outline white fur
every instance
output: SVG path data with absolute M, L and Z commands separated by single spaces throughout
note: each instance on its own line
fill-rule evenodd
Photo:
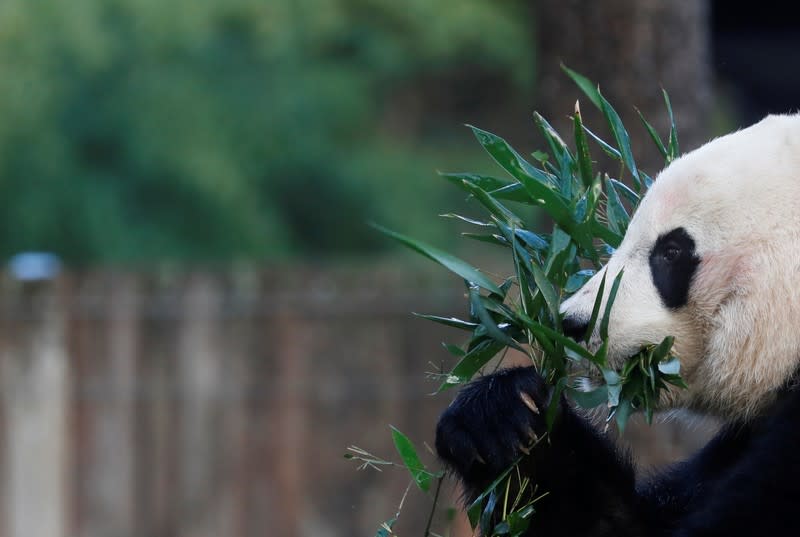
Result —
M 718 138 L 673 162 L 658 177 L 640 205 L 619 248 L 599 273 L 561 306 L 564 313 L 589 318 L 602 275 L 607 272 L 605 302 L 613 280 L 621 268 L 625 270 L 609 323 L 609 360 L 617 365 L 644 345 L 661 341 L 667 334 L 676 336 L 675 346 L 689 390 L 671 390 L 661 403 L 664 408 L 684 407 L 729 418 L 749 418 L 757 414 L 800 364 L 800 116 L 771 116 L 746 129 Z M 658 236 L 681 226 L 693 237 L 701 261 L 690 286 L 688 305 L 674 310 L 667 309 L 662 303 L 651 277 L 648 256 Z M 590 341 L 590 346 L 599 343 L 596 332 Z

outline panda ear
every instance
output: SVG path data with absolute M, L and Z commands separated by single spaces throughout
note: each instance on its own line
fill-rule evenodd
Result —
M 735 252 L 722 252 L 707 254 L 702 257 L 700 265 L 690 286 L 690 300 L 695 303 L 700 311 L 712 315 L 746 279 L 748 255 L 740 250 Z

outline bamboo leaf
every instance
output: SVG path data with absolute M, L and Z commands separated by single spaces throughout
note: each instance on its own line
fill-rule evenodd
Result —
M 424 465 L 421 461 L 414 446 L 406 435 L 393 426 L 391 426 L 393 441 L 396 449 L 417 486 L 424 492 L 429 491 L 432 474 L 426 470 Z
M 390 230 L 376 224 L 371 224 L 374 228 L 392 238 L 443 266 L 468 281 L 476 284 L 492 292 L 500 293 L 500 289 L 494 282 L 481 272 L 467 263 L 439 249 Z
M 536 112 L 533 113 L 534 120 L 546 141 L 559 166 L 557 177 L 560 193 L 567 199 L 571 199 L 573 187 L 578 187 L 574 183 L 572 171 L 574 164 L 574 158 L 569 149 L 555 129 L 550 124 L 546 119 Z
M 591 188 L 593 181 L 593 175 L 591 159 L 587 139 L 583 127 L 579 104 L 576 100 L 575 109 L 575 113 L 573 118 L 577 160 L 581 179 L 585 188 Z
M 493 227 L 494 225 L 492 222 L 482 221 L 474 219 L 453 213 L 447 213 L 439 215 L 443 218 L 455 219 L 469 224 L 481 227 Z
M 566 279 L 566 264 L 572 262 L 575 256 L 575 247 L 570 236 L 558 227 L 555 227 L 551 239 L 550 247 L 547 259 L 544 267 L 544 271 L 548 279 L 555 285 L 561 287 Z
M 606 385 L 602 385 L 589 392 L 585 392 L 574 388 L 568 388 L 568 392 L 571 399 L 581 407 L 585 409 L 591 409 L 604 404 L 608 403 L 608 389 Z
M 514 232 L 515 236 L 521 240 L 524 244 L 535 251 L 542 253 L 547 251 L 549 245 L 547 239 L 540 235 L 524 229 L 515 229 Z
M 630 145 L 630 138 L 618 114 L 607 100 L 600 94 L 601 108 L 614 137 L 623 162 L 631 174 L 637 191 L 641 191 L 642 185 L 638 170 L 635 163 Z
M 594 302 L 592 311 L 585 335 L 584 336 L 584 341 L 589 341 L 589 339 L 593 333 L 599 315 L 599 311 L 602 303 L 607 274 L 604 270 Z
M 485 489 L 481 493 L 467 508 L 467 512 L 470 520 L 471 525 L 474 529 L 478 523 L 480 514 L 483 510 L 482 507 L 483 501 L 495 491 L 500 483 L 504 481 L 515 467 L 518 462 L 518 460 L 506 469 Z
M 633 410 L 633 407 L 630 400 L 626 399 L 621 399 L 618 406 L 614 409 L 614 414 L 620 434 L 624 434 L 627 422 Z
M 486 339 L 470 350 L 456 365 L 450 372 L 445 380 L 440 386 L 438 391 L 443 391 L 454 386 L 470 381 L 474 375 L 505 347 L 505 345 L 494 340 Z
M 517 227 L 521 227 L 522 223 L 521 219 L 481 188 L 466 181 L 464 181 L 465 188 L 494 216 L 507 224 Z
M 440 173 L 438 174 L 447 181 L 464 190 L 471 193 L 463 183 L 466 182 L 476 186 L 489 193 L 495 198 L 527 204 L 532 204 L 530 197 L 519 182 L 478 174 L 466 173 Z
M 464 232 L 460 236 L 481 242 L 492 244 L 505 247 L 509 247 L 510 245 L 502 236 L 495 234 L 483 234 Z
M 618 374 L 613 370 L 605 368 L 603 370 L 603 374 L 606 381 L 606 386 L 608 397 L 608 401 L 607 403 L 610 408 L 619 407 L 620 399 L 622 388 L 622 383 Z
M 463 357 L 466 353 L 463 349 L 455 345 L 451 344 L 443 343 L 443 347 L 451 354 L 459 358 Z
M 535 180 L 547 186 L 552 189 L 557 187 L 552 176 L 530 164 L 502 138 L 489 132 L 473 126 L 467 125 L 473 132 L 479 142 L 495 161 L 513 177 L 518 180 L 521 175 Z
M 550 312 L 554 323 L 560 324 L 559 309 L 559 298 L 553 285 L 547 278 L 542 269 L 537 264 L 532 264 L 530 268 L 537 287 L 541 293 Z
M 613 183 L 606 174 L 606 185 L 607 201 L 606 210 L 607 220 L 612 231 L 624 237 L 630 220 L 630 217 L 623 205 Z
M 615 179 L 609 179 L 614 186 L 617 191 L 622 194 L 635 210 L 640 200 L 640 196 L 623 183 Z
M 613 248 L 617 248 L 622 242 L 622 235 L 611 230 L 595 220 L 590 225 L 591 232 L 601 239 Z
M 474 330 L 478 325 L 477 323 L 466 321 L 452 317 L 447 318 L 433 315 L 422 314 L 416 313 L 412 313 L 414 316 L 451 327 L 469 331 Z
M 585 269 L 570 275 L 564 288 L 565 292 L 570 294 L 574 293 L 584 286 L 588 281 L 596 272 L 591 269 Z
M 667 91 L 662 89 L 670 123 L 670 130 L 668 146 L 668 150 L 667 163 L 671 162 L 680 156 L 680 150 L 677 136 L 677 132 L 671 104 Z
M 381 524 L 381 525 L 376 533 L 376 537 L 392 537 L 393 533 L 392 529 L 393 529 L 394 525 L 397 521 L 397 517 L 394 517 Z
M 607 155 L 616 160 L 620 161 L 622 160 L 622 156 L 620 152 L 609 144 L 603 140 L 584 125 L 583 128 L 586 133 L 596 142 Z
M 671 359 L 664 361 L 658 363 L 658 370 L 665 375 L 678 375 L 680 371 L 680 360 L 676 357 L 672 357 Z
M 517 240 L 512 239 L 514 243 L 513 249 L 513 258 L 516 278 L 519 286 L 522 300 L 522 307 L 524 312 L 529 315 L 533 315 L 533 313 L 536 309 L 536 305 L 531 288 L 531 284 L 527 267 L 531 265 L 532 260 L 525 250 L 519 244 Z
M 480 518 L 481 535 L 489 535 L 491 531 L 491 523 L 498 497 L 497 491 L 492 491 L 489 496 L 482 514 Z
M 463 188 L 461 184 L 464 180 L 487 191 L 492 191 L 514 184 L 506 179 L 502 179 L 491 176 L 466 172 L 439 172 L 439 176 L 455 185 Z
M 501 188 L 489 191 L 490 194 L 497 199 L 516 202 L 528 205 L 538 205 L 530 197 L 521 183 L 515 182 Z
M 667 336 L 653 351 L 653 361 L 660 364 L 664 360 L 666 359 L 673 345 L 674 341 L 674 336 Z M 679 371 L 661 371 L 666 373 L 677 374 Z M 661 367 L 659 364 L 659 370 Z
M 588 78 L 570 69 L 562 63 L 561 66 L 562 70 L 569 76 L 598 109 L 602 109 L 601 97 L 596 85 L 591 82 Z
M 664 145 L 658 134 L 652 125 L 646 120 L 644 116 L 638 108 L 635 109 L 642 123 L 645 128 L 659 151 L 664 159 L 668 162 L 668 156 L 669 154 L 667 149 Z
M 552 342 L 555 342 L 570 350 L 581 357 L 588 360 L 592 360 L 595 356 L 583 346 L 572 339 L 557 331 L 538 322 L 523 314 L 519 315 L 522 324 L 537 336 L 547 340 L 552 348 Z
M 600 328 L 600 336 L 603 341 L 608 340 L 608 328 L 610 320 L 610 315 L 624 272 L 622 268 L 616 276 L 613 282 L 608 298 L 607 298 L 604 312 Z
M 471 308 L 475 311 L 476 315 L 480 320 L 482 325 L 487 331 L 488 335 L 503 345 L 525 352 L 518 343 L 500 329 L 497 324 L 488 312 L 480 295 L 477 287 L 471 287 L 469 290 L 469 296 Z
M 566 229 L 571 227 L 571 217 L 569 209 L 554 186 L 549 175 L 533 166 L 523 158 L 501 138 L 488 132 L 474 127 L 470 127 L 479 141 L 499 165 L 522 184 L 532 201 L 540 206 L 560 225 Z

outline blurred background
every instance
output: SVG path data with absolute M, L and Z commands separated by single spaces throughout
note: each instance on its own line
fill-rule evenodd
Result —
M 540 147 L 530 116 L 537 109 L 568 137 L 568 118 L 580 93 L 559 70 L 561 61 L 598 82 L 625 120 L 644 168 L 653 174 L 660 166 L 632 107 L 637 106 L 663 134 L 667 128 L 660 88 L 670 92 L 684 151 L 772 112 L 796 111 L 800 103 L 800 20 L 791 3 L 727 1 L 430 0 L 4 0 L 0 5 L 0 255 L 5 267 L 0 285 L 0 537 L 320 536 L 375 535 L 381 522 L 394 516 L 409 480 L 404 470 L 360 471 L 342 456 L 351 443 L 386 458 L 395 458 L 388 425 L 395 425 L 420 446 L 432 443 L 435 420 L 453 394 L 436 395 L 425 374 L 453 365 L 441 342 L 461 343 L 460 335 L 411 316 L 412 311 L 450 316 L 466 307 L 458 279 L 390 243 L 366 224 L 373 221 L 456 252 L 482 267 L 498 266 L 497 251 L 458 239 L 458 228 L 439 213 L 475 211 L 435 171 L 496 171 L 463 124 L 474 124 L 503 136 L 525 154 Z M 678 458 L 707 438 L 709 425 L 634 427 L 625 437 L 644 467 Z M 423 535 L 432 499 L 411 489 L 395 529 L 401 535 Z M 446 509 L 456 501 L 448 487 L 432 520 L 438 534 L 470 535 L 462 519 Z M 588 104 L 582 108 L 588 125 L 601 125 Z

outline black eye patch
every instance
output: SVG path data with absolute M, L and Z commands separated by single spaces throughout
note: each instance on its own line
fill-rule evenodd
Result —
M 673 309 L 679 308 L 687 303 L 690 284 L 699 264 L 700 260 L 695 251 L 695 242 L 684 228 L 676 228 L 658 238 L 649 256 L 649 263 L 654 283 L 666 307 Z

